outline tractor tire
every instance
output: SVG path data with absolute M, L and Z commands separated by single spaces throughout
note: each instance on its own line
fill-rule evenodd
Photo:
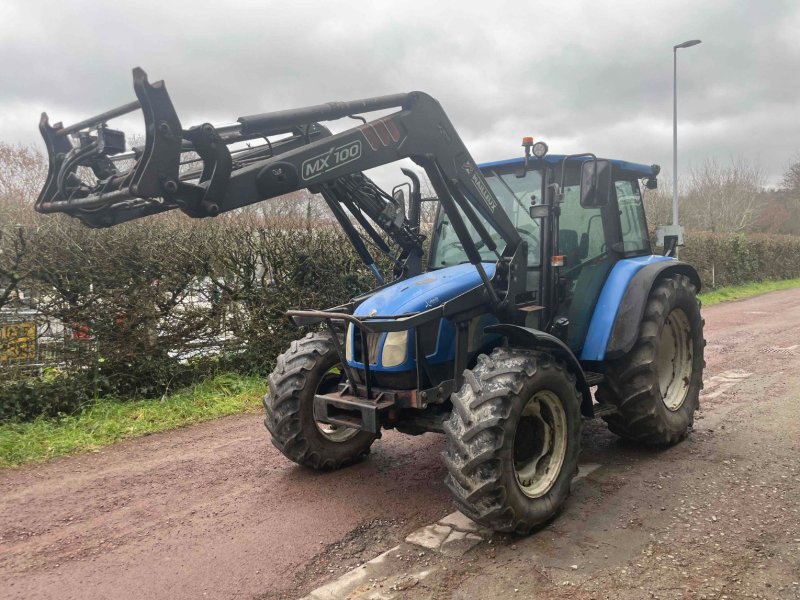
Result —
M 358 462 L 368 455 L 376 436 L 353 428 L 332 426 L 316 421 L 314 413 L 314 396 L 318 393 L 323 393 L 335 390 L 342 379 L 341 364 L 330 335 L 312 332 L 303 338 L 292 342 L 289 349 L 278 357 L 275 369 L 269 376 L 269 391 L 263 400 L 266 412 L 265 425 L 270 432 L 273 445 L 288 458 L 298 464 L 318 470 L 333 470 Z
M 677 443 L 685 437 L 693 423 L 695 412 L 699 405 L 699 393 L 703 386 L 704 352 L 703 321 L 695 288 L 688 277 L 678 274 L 657 281 L 649 295 L 637 340 L 631 350 L 623 358 L 610 362 L 605 371 L 605 381 L 599 385 L 596 395 L 598 401 L 616 406 L 617 411 L 603 416 L 611 431 L 626 439 L 650 445 L 665 446 Z
M 546 523 L 558 514 L 569 494 L 571 481 L 577 470 L 581 431 L 580 396 L 574 376 L 550 355 L 522 349 L 496 348 L 490 356 L 480 355 L 475 369 L 465 371 L 465 384 L 452 398 L 453 408 L 450 419 L 445 423 L 446 448 L 443 454 L 448 473 L 444 481 L 454 496 L 457 507 L 471 519 L 496 531 L 524 534 Z

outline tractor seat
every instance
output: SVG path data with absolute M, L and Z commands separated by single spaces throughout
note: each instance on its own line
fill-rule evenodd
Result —
M 580 257 L 580 251 L 578 233 L 572 230 L 563 229 L 559 230 L 558 249 L 558 254 L 565 256 L 565 267 L 572 267 L 578 264 Z

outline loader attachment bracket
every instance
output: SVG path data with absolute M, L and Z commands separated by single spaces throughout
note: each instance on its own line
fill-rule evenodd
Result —
M 180 158 L 182 143 L 182 127 L 163 82 L 159 81 L 151 85 L 144 71 L 138 67 L 133 70 L 134 89 L 142 109 L 146 126 L 146 139 L 143 155 L 136 165 L 130 185 L 130 193 L 140 197 L 156 197 L 177 192 Z
M 195 151 L 203 162 L 203 169 L 197 183 L 206 185 L 192 185 L 182 182 L 177 185 L 187 200 L 179 201 L 184 212 L 194 217 L 215 216 L 220 212 L 220 203 L 225 196 L 232 169 L 232 160 L 230 152 L 219 134 L 211 124 L 205 124 L 189 129 L 184 135 L 193 144 Z M 196 197 L 192 198 L 191 191 L 196 192 Z
M 46 113 L 42 114 L 39 127 L 48 152 L 48 174 L 46 183 L 35 204 L 36 210 L 44 213 L 63 212 L 80 218 L 90 226 L 105 226 L 115 224 L 113 217 L 114 205 L 129 210 L 133 208 L 136 217 L 175 207 L 169 196 L 178 190 L 182 137 L 181 125 L 163 82 L 149 83 L 144 71 L 137 67 L 133 72 L 133 82 L 137 100 L 67 127 L 58 123 L 51 127 Z M 107 120 L 132 112 L 140 108 L 145 118 L 145 144 L 143 149 L 137 149 L 130 158 L 135 160 L 135 167 L 122 173 L 110 157 L 120 155 L 125 149 L 124 133 L 107 127 Z M 101 216 L 92 213 L 107 208 Z M 72 144 L 71 137 L 77 139 L 77 144 Z M 91 169 L 92 177 L 88 173 L 83 168 Z

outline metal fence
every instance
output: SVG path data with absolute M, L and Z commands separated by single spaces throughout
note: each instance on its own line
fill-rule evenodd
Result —
M 40 372 L 44 367 L 59 366 L 62 362 L 62 351 L 67 333 L 60 322 L 47 319 L 34 308 L 24 307 L 6 308 L 0 310 L 0 376 L 13 371 Z

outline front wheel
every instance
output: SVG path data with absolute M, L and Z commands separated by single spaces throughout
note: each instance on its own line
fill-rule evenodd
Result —
M 498 348 L 488 357 L 482 354 L 475 369 L 465 372 L 465 384 L 452 398 L 453 410 L 445 429 L 447 440 L 444 458 L 448 472 L 445 483 L 454 495 L 456 504 L 463 513 L 477 522 L 498 531 L 525 533 L 553 518 L 561 509 L 569 493 L 571 481 L 576 472 L 580 445 L 580 397 L 574 377 L 562 364 L 549 355 L 521 349 Z
M 314 395 L 335 391 L 343 378 L 342 368 L 331 337 L 321 333 L 311 333 L 299 340 L 295 340 L 287 351 L 278 357 L 275 369 L 269 376 L 269 393 L 263 398 L 266 414 L 265 424 L 271 435 L 273 445 L 292 461 L 319 470 L 332 470 L 357 462 L 367 455 L 376 435 L 353 428 L 332 425 L 317 421 L 314 411 Z

